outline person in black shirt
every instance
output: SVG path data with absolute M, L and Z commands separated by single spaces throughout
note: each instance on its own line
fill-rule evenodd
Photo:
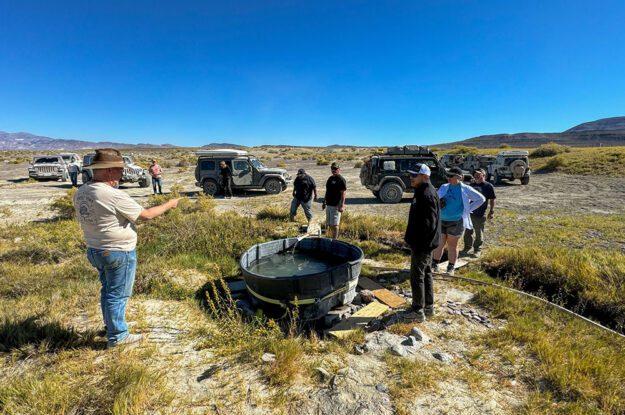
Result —
M 224 197 L 232 198 L 233 195 L 231 186 L 232 178 L 232 171 L 225 161 L 220 161 L 220 174 L 222 182 L 221 184 L 224 191 Z
M 410 279 L 412 291 L 412 309 L 416 313 L 415 320 L 419 322 L 425 321 L 426 316 L 432 316 L 434 312 L 434 302 L 432 268 L 432 252 L 439 245 L 441 238 L 440 201 L 436 190 L 430 182 L 430 169 L 426 164 L 420 164 L 418 171 L 409 171 L 411 185 L 414 189 L 414 195 L 412 199 L 407 227 L 404 240 L 411 247 L 411 258 Z
M 291 203 L 290 214 L 290 220 L 294 222 L 298 207 L 301 205 L 309 224 L 309 226 L 313 216 L 312 209 L 312 202 L 317 200 L 317 193 L 316 184 L 314 180 L 311 176 L 307 175 L 304 169 L 300 168 L 293 184 L 293 199 Z
M 474 182 L 470 184 L 487 199 L 483 204 L 471 213 L 471 221 L 473 224 L 474 230 L 465 229 L 464 240 L 464 247 L 460 254 L 467 255 L 472 247 L 474 251 L 473 257 L 479 257 L 481 254 L 481 247 L 483 243 L 483 239 L 486 221 L 492 219 L 494 215 L 495 201 L 496 197 L 493 185 L 485 180 L 486 172 L 482 169 L 477 169 L 474 173 Z M 490 207 L 488 215 L 486 216 L 487 207 Z
M 326 223 L 328 227 L 328 233 L 332 239 L 337 239 L 339 235 L 339 227 L 341 214 L 344 210 L 346 193 L 346 181 L 340 174 L 340 166 L 336 163 L 332 163 L 331 168 L 332 174 L 328 179 L 326 183 L 326 190 L 325 199 L 321 208 L 326 210 Z

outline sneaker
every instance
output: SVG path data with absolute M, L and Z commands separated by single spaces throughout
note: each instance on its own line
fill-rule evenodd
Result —
M 434 306 L 430 306 L 432 307 L 426 307 L 424 310 L 424 312 L 425 316 L 430 317 L 434 316 L 435 315 Z
M 129 334 L 127 337 L 122 340 L 115 343 L 108 343 L 107 346 L 108 349 L 126 345 L 134 344 L 142 342 L 143 338 L 143 334 Z
M 453 266 L 452 267 L 448 267 L 445 273 L 446 274 L 450 276 L 454 276 L 455 272 L 455 270 Z
M 440 267 L 438 263 L 432 263 L 431 268 L 433 273 L 439 273 L 440 271 Z
M 413 321 L 419 323 L 421 323 L 425 321 L 425 313 L 422 311 L 417 311 L 416 312 L 414 308 L 412 308 L 402 316 L 406 320 Z
M 476 258 L 480 258 L 481 255 L 481 251 L 474 251 L 474 252 L 471 256 L 471 257 Z

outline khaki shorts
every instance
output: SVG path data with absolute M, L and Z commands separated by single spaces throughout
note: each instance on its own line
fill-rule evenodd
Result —
M 338 211 L 338 207 L 334 206 L 331 206 L 327 205 L 326 208 L 326 224 L 329 226 L 337 226 L 340 224 L 341 212 Z

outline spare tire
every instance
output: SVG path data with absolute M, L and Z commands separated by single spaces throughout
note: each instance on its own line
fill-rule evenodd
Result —
M 512 178 L 515 179 L 520 179 L 524 177 L 527 166 L 525 162 L 522 160 L 517 159 L 513 161 L 510 165 L 510 170 L 512 174 Z

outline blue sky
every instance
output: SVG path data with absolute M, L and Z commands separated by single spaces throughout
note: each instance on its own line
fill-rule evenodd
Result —
M 625 114 L 625 1 L 349 1 L 174 1 L 89 2 L 0 0 L 0 131 L 23 131 L 60 138 L 161 143 L 195 146 L 210 143 L 324 145 L 336 143 L 358 145 L 430 144 L 501 132 L 555 132 L 594 119 Z

